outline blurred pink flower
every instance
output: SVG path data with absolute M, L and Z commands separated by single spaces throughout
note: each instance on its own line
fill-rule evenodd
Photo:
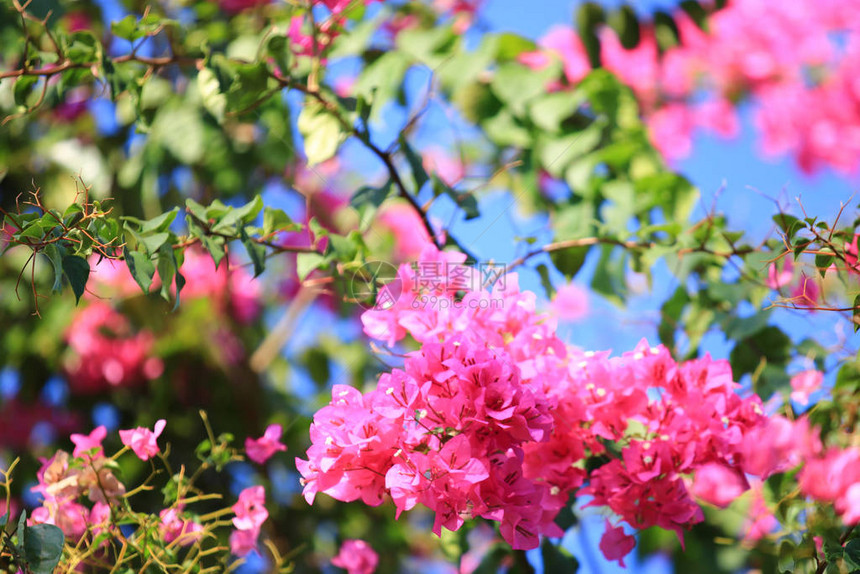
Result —
M 647 118 L 650 136 L 655 147 L 666 157 L 672 159 L 679 159 L 689 156 L 692 150 L 692 144 L 691 133 L 694 127 L 694 117 L 687 105 L 679 104 L 670 104 L 660 108 Z
M 766 504 L 763 496 L 762 485 L 761 481 L 756 481 L 752 484 L 751 491 L 751 503 L 748 512 L 748 516 L 746 524 L 744 528 L 744 540 L 757 541 L 771 533 L 779 524 L 777 520 Z
M 237 503 L 233 505 L 232 509 L 235 515 L 232 521 L 236 529 L 232 532 L 229 540 L 232 554 L 243 556 L 256 549 L 261 526 L 268 517 L 268 512 L 265 507 L 265 488 L 258 485 L 246 488 L 240 493 Z
M 259 6 L 268 4 L 272 0 L 218 0 L 220 7 L 225 11 L 233 14 Z
M 599 543 L 599 547 L 604 556 L 608 560 L 617 560 L 622 568 L 626 567 L 623 559 L 632 551 L 636 544 L 635 538 L 625 533 L 622 526 L 613 527 L 607 518 L 605 521 L 605 531 Z
M 246 438 L 245 445 L 245 449 L 248 456 L 251 460 L 259 464 L 263 464 L 278 451 L 286 451 L 287 447 L 280 442 L 283 430 L 280 424 L 272 424 L 267 427 L 262 438 L 256 439 Z
M 417 259 L 425 248 L 432 243 L 422 220 L 410 206 L 404 203 L 388 203 L 381 210 L 377 219 L 378 224 L 387 229 L 393 234 L 395 239 L 394 250 L 395 258 L 401 261 L 411 261 Z
M 535 69 L 543 67 L 548 63 L 544 57 L 539 57 L 542 53 L 554 55 L 561 60 L 565 76 L 570 84 L 575 84 L 582 80 L 592 69 L 585 49 L 578 35 L 570 28 L 562 26 L 554 26 L 537 43 L 544 52 L 534 52 L 522 54 L 520 60 L 524 64 Z
M 465 174 L 465 169 L 463 164 L 460 159 L 453 156 L 437 147 L 431 147 L 426 149 L 422 152 L 423 164 L 426 171 L 430 174 L 434 174 L 445 183 L 450 186 L 454 186 L 464 178 Z
M 165 542 L 170 543 L 178 539 L 178 544 L 182 546 L 189 545 L 201 539 L 203 535 L 202 531 L 203 529 L 202 525 L 189 519 L 181 517 L 182 507 L 176 508 L 171 507 L 163 510 L 159 513 L 160 522 L 159 529 L 162 532 Z
M 575 321 L 582 319 L 587 315 L 589 310 L 588 291 L 575 283 L 571 282 L 562 286 L 557 290 L 556 294 L 551 303 L 550 309 L 555 315 L 564 320 Z
M 768 268 L 768 275 L 765 281 L 765 283 L 769 288 L 778 290 L 790 284 L 793 278 L 793 273 L 794 265 L 791 257 L 785 257 L 784 260 L 782 271 L 778 271 L 777 262 L 772 263 Z
M 820 288 L 817 282 L 814 278 L 809 277 L 802 273 L 799 282 L 791 291 L 791 300 L 797 307 L 812 308 L 818 305 L 820 298 Z
M 333 558 L 331 562 L 333 565 L 346 570 L 348 574 L 371 574 L 375 571 L 378 564 L 378 555 L 364 540 L 346 540 L 342 545 L 337 556 Z
M 724 508 L 750 488 L 747 480 L 741 472 L 720 463 L 711 462 L 704 465 L 696 471 L 691 491 L 693 495 L 702 500 L 717 507 Z
M 792 390 L 791 395 L 791 399 L 799 404 L 806 405 L 809 403 L 809 395 L 819 389 L 823 381 L 823 373 L 814 369 L 804 371 L 797 374 L 792 377 L 790 382 Z
M 855 234 L 851 244 L 845 243 L 844 246 L 844 255 L 846 263 L 849 265 L 849 269 L 855 273 L 860 274 L 860 270 L 858 267 L 858 239 L 860 239 L 860 234 Z

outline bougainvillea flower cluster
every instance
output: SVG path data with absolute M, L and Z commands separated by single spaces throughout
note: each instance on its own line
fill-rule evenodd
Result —
M 534 294 L 520 291 L 514 274 L 505 275 L 490 291 L 480 286 L 463 294 L 461 271 L 463 257 L 427 247 L 416 265 L 402 265 L 397 273 L 404 290 L 398 301 L 366 311 L 362 317 L 367 335 L 391 344 L 410 336 L 421 348 L 406 355 L 403 366 L 382 375 L 374 388 L 365 393 L 342 384 L 333 387 L 331 403 L 315 414 L 307 460 L 296 459 L 309 503 L 321 492 L 343 501 L 360 500 L 372 506 L 391 499 L 398 514 L 421 504 L 435 512 L 434 531 L 456 530 L 473 516 L 498 521 L 503 538 L 518 550 L 537 547 L 540 536 L 560 536 L 562 532 L 553 520 L 572 494 L 590 497 L 589 505 L 606 507 L 635 530 L 656 526 L 676 532 L 683 543 L 683 531 L 704 518 L 700 502 L 724 507 L 750 488 L 748 474 L 766 476 L 795 466 L 806 456 L 819 456 L 821 448 L 806 422 L 767 417 L 757 396 L 742 397 L 727 362 L 704 357 L 678 364 L 664 347 L 651 347 L 644 341 L 622 356 L 582 351 L 566 346 L 556 336 L 554 318 L 536 312 Z M 632 548 L 631 539 L 619 526 L 610 524 L 602 546 L 613 559 L 621 559 Z M 835 500 L 847 520 L 853 517 L 853 482 L 836 493 L 810 494 Z M 444 262 L 447 274 L 442 285 L 425 280 L 421 271 Z M 585 459 L 601 462 L 587 472 Z M 831 460 L 822 454 L 821 466 Z
M 762 135 L 762 149 L 768 154 L 792 153 L 803 170 L 813 171 L 826 166 L 842 171 L 855 171 L 860 163 L 860 91 L 855 78 L 860 60 L 860 16 L 855 2 L 802 0 L 776 5 L 759 0 L 734 0 L 708 18 L 708 32 L 704 32 L 680 9 L 673 14 L 681 42 L 661 52 L 652 24 L 641 25 L 638 46 L 626 50 L 615 31 L 607 26 L 599 30 L 602 66 L 619 76 L 634 91 L 641 105 L 655 144 L 670 159 L 687 156 L 692 149 L 692 132 L 700 127 L 726 137 L 738 134 L 740 124 L 734 103 L 748 97 L 755 105 L 755 123 Z M 521 55 L 521 62 L 535 68 L 543 67 L 553 58 L 561 60 L 568 85 L 575 85 L 591 70 L 583 42 L 570 27 L 556 27 L 540 40 L 538 51 Z M 553 83 L 555 90 L 564 87 Z
M 111 457 L 106 456 L 102 444 L 108 435 L 106 427 L 100 425 L 87 434 L 72 434 L 70 438 L 75 447 L 72 455 L 60 449 L 51 458 L 42 460 L 42 465 L 37 474 L 37 483 L 31 490 L 40 496 L 40 505 L 31 512 L 29 524 L 50 524 L 59 527 L 67 539 L 77 544 L 85 535 L 102 545 L 108 538 L 124 536 L 118 529 L 116 512 L 127 509 L 127 487 L 114 473 L 118 466 L 115 460 L 120 453 Z M 239 494 L 238 501 L 226 511 L 234 513 L 231 523 L 233 527 L 229 540 L 231 552 L 237 556 L 244 556 L 256 549 L 261 529 L 268 516 L 265 506 L 265 488 L 259 485 L 246 488 Z M 202 540 L 204 536 L 204 525 L 199 518 L 186 510 L 184 501 L 180 498 L 176 503 L 159 511 L 153 524 L 165 544 L 187 546 Z M 118 431 L 122 443 L 144 462 L 162 451 L 156 442 L 167 422 L 159 419 L 152 430 L 144 427 Z

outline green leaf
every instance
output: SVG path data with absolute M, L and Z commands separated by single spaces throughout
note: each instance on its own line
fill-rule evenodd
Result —
M 226 213 L 219 219 L 215 223 L 212 228 L 215 231 L 219 231 L 229 229 L 238 224 L 247 224 L 252 223 L 263 209 L 263 202 L 261 197 L 257 195 L 249 202 L 239 207 L 227 207 Z
M 551 281 L 548 267 L 544 264 L 538 264 L 536 269 L 540 277 L 541 284 L 544 289 L 546 293 L 547 298 L 551 300 L 554 296 L 556 292 L 555 288 Z
M 87 30 L 79 30 L 69 35 L 66 40 L 67 45 L 65 51 L 66 58 L 69 62 L 77 64 L 88 64 L 98 62 L 102 51 L 100 42 L 93 33 Z
M 19 232 L 15 234 L 18 239 L 25 238 L 39 240 L 43 239 L 45 232 L 41 220 L 36 220 L 25 227 Z
M 843 559 L 851 571 L 860 569 L 860 538 L 854 538 L 846 543 L 844 547 Z
M 168 229 L 177 216 L 178 208 L 173 208 L 173 209 L 149 220 L 143 221 L 136 220 L 140 225 L 139 231 L 142 233 L 158 232 L 162 232 Z
M 207 212 L 207 208 L 190 198 L 186 199 L 186 207 L 187 211 L 202 222 L 205 223 L 209 223 L 209 218 Z
M 576 28 L 593 68 L 597 68 L 601 65 L 600 58 L 600 43 L 598 35 L 598 31 L 601 25 L 605 23 L 606 18 L 603 9 L 600 5 L 593 2 L 585 2 L 578 7 L 576 15 Z
M 780 213 L 773 216 L 772 219 L 779 227 L 782 231 L 784 233 L 788 235 L 790 232 L 794 224 L 800 220 L 796 217 L 789 214 Z M 791 239 L 791 235 L 787 238 Z
M 292 221 L 288 214 L 281 209 L 265 206 L 263 217 L 263 235 L 268 236 L 279 231 L 298 231 L 302 229 L 301 225 Z
M 794 259 L 796 262 L 798 258 L 812 243 L 811 239 L 804 238 L 800 238 L 794 245 L 793 251 L 794 255 Z
M 783 383 L 788 384 L 788 378 L 785 374 L 785 366 L 790 358 L 792 345 L 791 340 L 782 330 L 774 326 L 769 326 L 737 343 L 730 353 L 730 361 L 735 381 L 739 380 L 744 374 L 761 372 L 761 380 L 754 380 L 754 390 L 766 401 Z
M 176 288 L 176 298 L 173 308 L 174 312 L 178 307 L 180 303 L 180 297 L 181 291 L 185 284 L 185 278 L 179 271 L 179 266 L 174 249 L 169 245 L 163 245 L 158 252 L 157 268 L 162 284 L 160 292 L 165 301 L 170 301 L 170 287 L 172 283 Z
M 535 72 L 529 68 L 517 62 L 510 62 L 499 65 L 490 84 L 491 90 L 516 115 L 525 115 L 527 102 L 545 93 L 545 86 L 543 76 Z
M 815 264 L 822 278 L 825 277 L 826 271 L 829 269 L 835 258 L 835 256 L 831 254 L 820 253 L 815 255 Z
M 290 69 L 289 62 L 289 58 L 291 53 L 286 35 L 279 34 L 275 34 L 268 40 L 266 48 L 269 56 L 282 74 L 284 75 L 288 74 Z
M 63 531 L 56 526 L 48 524 L 37 524 L 27 528 L 24 544 L 24 555 L 28 563 L 29 571 L 35 574 L 51 574 L 62 556 L 63 547 L 65 540 Z
M 579 565 L 578 561 L 569 551 L 562 547 L 554 544 L 548 539 L 544 538 L 541 545 L 541 554 L 544 570 L 546 572 L 570 574 L 574 574 L 578 571 Z
M 825 535 L 822 549 L 827 561 L 831 563 L 835 563 L 844 556 L 844 548 L 839 543 L 837 539 L 831 539 Z
M 137 18 L 133 15 L 129 14 L 119 21 L 113 22 L 111 24 L 111 32 L 118 37 L 130 41 L 137 39 L 136 33 L 137 29 Z
M 188 229 L 192 237 L 198 238 L 203 246 L 209 253 L 213 260 L 216 270 L 226 255 L 225 247 L 226 239 L 220 236 L 214 235 L 209 235 L 190 214 L 185 217 Z
M 472 574 L 498 574 L 503 563 L 510 563 L 511 551 L 510 546 L 500 543 L 496 543 L 484 554 L 478 567 L 474 570 Z M 505 570 L 509 572 L 514 572 L 514 570 Z M 544 571 L 549 574 L 549 570 Z
M 568 504 L 564 505 L 559 512 L 554 521 L 562 530 L 566 531 L 570 528 L 578 524 L 579 520 L 573 510 L 576 501 L 575 499 L 575 495 L 571 495 Z
M 262 274 L 265 269 L 266 251 L 265 247 L 254 241 L 248 236 L 244 227 L 240 227 L 240 238 L 243 245 L 244 245 L 253 264 L 255 278 Z
M 18 540 L 16 546 L 19 551 L 23 553 L 24 551 L 24 545 L 26 541 L 26 533 L 27 527 L 26 523 L 27 517 L 27 512 L 23 510 L 19 517 L 15 533 L 16 533 Z
M 155 271 L 155 267 L 151 258 L 138 251 L 129 251 L 126 245 L 123 247 L 123 253 L 127 266 L 132 276 L 141 288 L 143 292 L 148 294 L 152 283 Z
M 334 254 L 340 262 L 346 262 L 353 261 L 358 252 L 358 248 L 352 236 L 349 237 L 337 234 L 329 234 L 329 244 Z
M 708 16 L 706 11 L 697 0 L 685 0 L 680 3 L 680 6 L 684 11 L 699 28 L 705 32 L 709 32 L 708 20 Z
M 662 11 L 658 11 L 653 14 L 654 31 L 658 46 L 661 51 L 665 51 L 679 45 L 681 40 L 679 28 L 670 14 Z
M 372 106 L 372 115 L 374 119 L 378 119 L 384 106 L 394 98 L 410 65 L 410 61 L 405 53 L 398 51 L 387 51 L 380 57 L 366 66 L 359 76 L 354 87 L 354 95 L 362 98 Z M 402 35 L 398 33 L 398 43 Z
M 633 49 L 639 44 L 640 38 L 640 25 L 634 9 L 630 5 L 625 5 L 609 13 L 608 24 L 615 31 L 623 47 L 627 49 Z
M 560 249 L 550 252 L 550 258 L 556 268 L 569 280 L 574 278 L 584 264 L 590 247 L 586 246 L 581 246 L 577 247 L 572 247 L 564 249 Z
M 303 108 L 297 120 L 297 127 L 304 140 L 304 149 L 309 167 L 333 158 L 336 153 L 342 137 L 342 132 L 340 122 L 323 108 L 321 104 L 314 102 L 309 102 Z
M 424 168 L 422 159 L 412 148 L 408 143 L 404 135 L 402 133 L 399 139 L 400 148 L 406 158 L 412 172 L 415 183 L 415 193 L 417 194 L 429 179 L 427 172 Z
M 46 246 L 42 251 L 49 260 L 51 262 L 54 274 L 54 281 L 52 285 L 52 292 L 59 292 L 62 288 L 63 264 L 63 257 L 65 254 L 65 249 L 57 246 L 57 244 L 53 243 Z
M 854 324 L 854 328 L 855 334 L 860 328 L 860 294 L 854 297 L 853 305 L 852 320 Z
M 780 573 L 789 572 L 794 572 L 795 564 L 794 556 L 795 546 L 790 540 L 784 540 L 779 544 L 778 557 L 778 568 Z
M 311 378 L 317 385 L 322 386 L 326 384 L 329 380 L 331 375 L 330 363 L 328 354 L 316 347 L 312 347 L 303 355 L 303 361 Z
M 111 32 L 118 37 L 133 42 L 147 35 L 151 35 L 160 27 L 177 24 L 174 20 L 168 20 L 155 14 L 150 14 L 138 20 L 134 15 L 127 15 L 121 20 L 111 23 Z
M 167 151 L 180 162 L 187 165 L 195 164 L 204 160 L 207 146 L 207 135 L 203 120 L 203 114 L 199 107 L 190 104 L 178 105 L 173 100 L 169 100 L 167 104 L 160 106 L 153 120 L 149 133 L 150 143 L 156 144 Z M 150 84 L 154 80 L 150 79 L 146 85 Z
M 14 99 L 16 105 L 26 108 L 28 107 L 28 97 L 31 93 L 32 89 L 39 80 L 39 76 L 25 75 L 17 78 L 13 87 Z
M 529 109 L 529 116 L 538 127 L 549 132 L 560 132 L 563 120 L 570 118 L 582 104 L 584 100 L 581 92 L 555 92 L 545 95 L 531 102 Z
M 83 209 L 81 205 L 77 203 L 72 203 L 64 210 L 62 217 L 63 223 L 68 227 L 73 227 L 78 223 L 83 216 Z
M 269 89 L 269 71 L 264 63 L 241 63 L 231 62 L 232 80 L 227 95 L 228 110 L 235 112 L 245 112 L 256 108 L 255 104 L 266 95 Z
M 589 153 L 599 144 L 603 134 L 603 124 L 598 120 L 580 131 L 561 136 L 545 137 L 539 140 L 538 155 L 542 165 L 553 177 L 562 177 L 567 167 L 574 161 Z
M 79 301 L 85 290 L 90 270 L 89 264 L 85 258 L 79 256 L 67 255 L 62 258 L 62 268 L 71 286 L 76 297 L 76 303 Z
M 508 32 L 498 33 L 496 45 L 497 46 L 496 57 L 501 62 L 516 60 L 522 53 L 536 50 L 537 46 L 534 41 L 516 34 Z M 486 41 L 490 41 L 493 36 L 487 35 L 490 37 Z
M 627 295 L 625 253 L 621 252 L 615 253 L 612 246 L 606 245 L 601 247 L 601 256 L 594 273 L 591 284 L 593 290 L 617 305 L 622 305 Z
M 440 178 L 436 174 L 432 174 L 433 188 L 436 195 L 444 194 L 450 197 L 459 208 L 463 210 L 466 222 L 480 216 L 477 200 L 472 192 L 461 192 L 456 190 L 448 185 Z
M 304 281 L 310 273 L 322 266 L 326 262 L 324 257 L 318 253 L 312 252 L 297 253 L 296 264 L 297 274 L 300 281 Z
M 154 254 L 160 250 L 162 246 L 166 243 L 170 236 L 169 232 L 156 233 L 149 235 L 142 235 L 132 230 L 132 234 L 135 238 L 144 248 L 150 255 Z
M 221 90 L 221 86 L 216 74 L 210 69 L 205 67 L 198 72 L 197 79 L 197 87 L 204 107 L 216 120 L 219 124 L 223 123 L 227 105 L 227 97 Z
M 392 188 L 392 184 L 389 179 L 383 186 L 377 187 L 365 186 L 359 189 L 352 197 L 350 201 L 350 206 L 356 210 L 359 216 L 359 230 L 366 231 L 372 222 L 378 209 L 386 199 L 390 196 Z

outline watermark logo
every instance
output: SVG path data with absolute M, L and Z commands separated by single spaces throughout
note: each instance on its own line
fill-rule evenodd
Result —
M 351 296 L 359 306 L 365 309 L 384 310 L 393 306 L 401 296 L 403 287 L 402 282 L 397 272 L 397 267 L 388 262 L 380 261 L 368 261 L 356 270 L 350 279 L 349 286 Z
M 414 291 L 411 295 L 413 309 L 444 308 L 461 308 L 464 293 L 484 291 L 505 291 L 507 267 L 503 264 L 481 263 L 475 267 L 458 263 L 434 261 L 421 261 L 411 263 Z M 404 287 L 395 265 L 384 261 L 368 261 L 354 271 L 348 285 L 350 298 L 363 309 L 386 310 L 394 306 L 404 294 Z M 502 300 L 488 300 L 470 300 L 470 306 L 477 308 L 501 308 Z

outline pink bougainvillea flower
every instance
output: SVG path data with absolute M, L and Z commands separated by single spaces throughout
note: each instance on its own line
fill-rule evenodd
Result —
M 809 277 L 802 273 L 798 284 L 792 289 L 791 294 L 792 301 L 797 307 L 810 308 L 811 310 L 818 305 L 820 298 L 820 288 L 815 278 Z
M 346 540 L 342 545 L 337 556 L 332 559 L 332 565 L 345 569 L 348 574 L 371 574 L 375 571 L 378 564 L 378 555 L 369 544 L 362 540 Z
M 222 9 L 227 12 L 233 14 L 259 6 L 267 5 L 272 0 L 219 0 L 219 4 Z
M 590 72 L 591 68 L 586 51 L 579 37 L 572 29 L 562 26 L 554 26 L 538 43 L 541 49 L 559 58 L 562 62 L 565 76 L 570 84 L 576 84 Z M 527 54 L 523 54 L 522 63 L 532 66 L 540 61 Z
M 694 127 L 695 116 L 687 106 L 680 104 L 670 104 L 661 108 L 649 116 L 647 121 L 652 142 L 657 149 L 666 157 L 672 159 L 678 159 L 688 157 L 692 150 L 692 141 L 691 134 Z
M 189 519 L 181 517 L 182 507 L 178 508 L 169 508 L 162 510 L 159 514 L 160 521 L 159 530 L 162 532 L 165 542 L 170 543 L 178 539 L 178 544 L 182 546 L 189 545 L 202 538 L 202 525 Z
M 240 530 L 259 529 L 262 524 L 268 518 L 268 512 L 264 506 L 265 500 L 265 490 L 263 486 L 258 485 L 246 488 L 240 493 L 238 502 L 233 505 L 232 509 L 236 515 L 232 520 L 235 527 Z
M 256 528 L 251 530 L 234 530 L 230 536 L 229 541 L 232 554 L 239 556 L 245 556 L 256 549 L 259 533 Z
M 844 254 L 845 260 L 848 265 L 850 270 L 856 273 L 860 273 L 860 268 L 858 268 L 858 239 L 860 239 L 860 234 L 855 234 L 851 244 L 845 243 L 844 246 Z
M 769 509 L 763 497 L 762 484 L 759 480 L 752 485 L 751 494 L 752 498 L 748 513 L 748 518 L 744 530 L 744 540 L 757 541 L 771 533 L 779 524 L 773 513 Z
M 118 387 L 128 387 L 140 385 L 161 375 L 164 363 L 152 353 L 155 337 L 150 331 L 142 330 L 135 332 L 127 317 L 103 301 L 95 301 L 77 312 L 66 334 L 68 345 L 72 352 L 66 356 L 63 367 L 68 377 L 70 389 L 73 395 L 93 394 L 108 391 Z
M 561 319 L 575 321 L 584 318 L 588 313 L 588 292 L 577 284 L 573 283 L 569 283 L 559 288 L 555 296 L 552 301 L 550 308 L 553 313 Z
M 107 431 L 106 427 L 102 425 L 95 428 L 90 434 L 86 435 L 75 433 L 70 436 L 71 441 L 75 444 L 75 448 L 73 452 L 73 457 L 79 457 L 83 456 L 89 451 L 96 448 L 95 455 L 96 458 L 104 456 L 102 442 L 107 435 Z
M 622 526 L 613 527 L 607 518 L 605 522 L 605 531 L 599 543 L 599 548 L 607 560 L 618 560 L 620 567 L 626 567 L 623 559 L 632 551 L 636 544 L 635 538 L 625 533 Z
M 240 556 L 244 556 L 256 549 L 261 526 L 268 517 L 268 512 L 265 507 L 265 490 L 263 486 L 256 485 L 245 489 L 240 493 L 238 502 L 231 507 L 236 516 L 232 520 L 236 529 L 231 533 L 230 540 L 231 553 Z
M 692 494 L 698 498 L 717 507 L 724 508 L 749 489 L 749 485 L 742 473 L 723 464 L 717 463 L 707 463 L 697 470 L 693 481 Z
M 286 451 L 287 447 L 280 442 L 283 430 L 280 424 L 272 424 L 267 427 L 262 437 L 258 439 L 253 439 L 247 438 L 245 442 L 245 449 L 248 456 L 251 460 L 259 464 L 263 464 L 278 451 Z
M 790 257 L 786 257 L 781 271 L 778 270 L 776 261 L 768 267 L 768 275 L 765 283 L 769 288 L 778 290 L 790 284 L 793 277 L 794 264 Z
M 446 184 L 452 187 L 465 177 L 465 167 L 460 159 L 437 147 L 430 147 L 422 152 L 423 163 L 425 170 L 429 173 L 434 174 Z
M 800 404 L 805 405 L 809 404 L 809 395 L 819 389 L 823 381 L 823 373 L 813 369 L 801 372 L 793 376 L 790 382 L 792 390 L 791 395 L 791 399 Z
M 121 430 L 119 432 L 122 443 L 133 450 L 136 455 L 142 460 L 145 461 L 151 458 L 160 452 L 156 440 L 161 434 L 166 426 L 166 422 L 163 418 L 156 422 L 152 431 L 144 427 L 139 427 L 135 429 Z

